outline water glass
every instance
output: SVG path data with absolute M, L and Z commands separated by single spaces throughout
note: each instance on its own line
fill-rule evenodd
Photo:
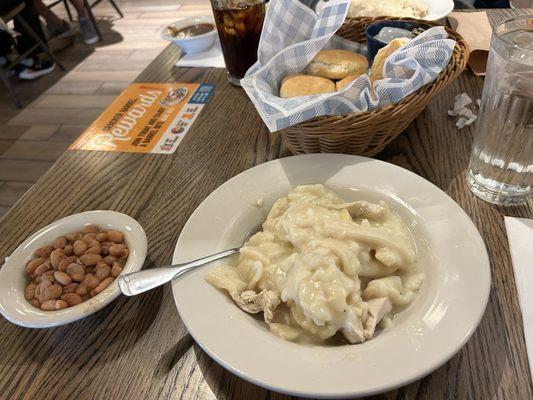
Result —
M 470 189 L 475 195 L 489 202 L 502 205 L 514 205 L 526 202 L 533 196 L 533 15 L 514 17 L 494 26 L 492 36 L 485 80 L 481 102 L 481 110 L 474 138 L 470 162 L 467 174 L 467 182 Z

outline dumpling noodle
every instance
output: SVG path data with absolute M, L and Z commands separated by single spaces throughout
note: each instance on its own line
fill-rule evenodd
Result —
M 415 250 L 411 237 L 403 221 L 382 202 L 376 204 L 364 201 L 346 202 L 335 193 L 321 185 L 299 186 L 275 202 L 262 226 L 262 231 L 252 236 L 242 248 L 236 264 L 218 266 L 208 273 L 205 279 L 214 286 L 227 292 L 240 308 L 249 313 L 263 313 L 264 320 L 273 333 L 286 340 L 323 342 L 340 332 L 349 343 L 359 343 L 372 338 L 379 324 L 390 323 L 392 317 L 413 301 L 422 284 L 423 276 L 417 266 Z

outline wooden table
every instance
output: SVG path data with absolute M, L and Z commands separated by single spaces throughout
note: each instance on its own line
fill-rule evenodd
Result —
M 177 52 L 170 46 L 138 77 L 137 82 L 211 82 L 217 84 L 216 93 L 173 156 L 81 151 L 67 151 L 0 221 L 0 259 L 8 255 L 29 235 L 43 226 L 66 215 L 91 209 L 112 209 L 131 215 L 143 225 L 148 236 L 149 250 L 145 268 L 169 263 L 177 238 L 188 217 L 204 198 L 218 186 L 240 172 L 263 162 L 288 155 L 278 135 L 268 133 L 251 103 L 241 89 L 230 86 L 222 70 L 172 68 Z M 36 330 L 20 328 L 0 318 L 0 399 L 205 399 L 216 398 L 263 399 L 287 397 L 252 385 L 226 371 L 206 355 L 187 333 L 175 309 L 170 285 L 133 298 L 121 297 L 101 311 L 76 323 L 53 329 Z M 472 127 L 458 131 L 445 111 L 452 107 L 454 95 L 465 91 L 474 99 L 480 97 L 483 80 L 465 72 L 454 84 L 436 97 L 410 127 L 378 157 L 411 170 L 437 185 L 462 206 L 480 230 L 489 251 L 492 271 L 492 290 L 487 309 L 479 327 L 465 347 L 446 364 L 422 380 L 376 398 L 396 399 L 533 399 L 533 391 L 525 348 L 521 317 L 503 220 L 504 215 L 532 217 L 533 205 L 511 208 L 498 207 L 479 200 L 468 191 L 464 178 L 472 139 Z M 512 11 L 490 11 L 491 20 L 499 20 Z

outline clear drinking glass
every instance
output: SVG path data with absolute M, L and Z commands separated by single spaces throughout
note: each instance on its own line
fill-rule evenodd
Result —
M 515 17 L 494 26 L 481 103 L 481 112 L 474 138 L 471 157 L 467 175 L 468 186 L 475 195 L 492 203 L 504 205 L 512 205 L 524 203 L 533 196 L 533 15 Z
M 216 23 L 229 81 L 235 85 L 240 86 L 240 81 L 244 76 L 246 72 L 257 60 L 257 51 L 265 14 L 265 0 L 211 0 L 211 3 Z

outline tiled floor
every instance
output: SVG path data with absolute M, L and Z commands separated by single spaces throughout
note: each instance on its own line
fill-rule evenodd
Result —
M 117 0 L 125 18 L 120 19 L 107 1 L 103 0 L 93 11 L 103 32 L 104 42 L 93 46 L 85 46 L 79 37 L 73 45 L 56 54 L 67 70 L 63 72 L 57 68 L 53 73 L 32 82 L 14 82 L 14 88 L 25 108 L 21 110 L 15 109 L 0 84 L 0 216 L 4 214 L 20 197 L 54 162 L 70 144 L 161 51 L 168 44 L 159 37 L 160 30 L 170 22 L 185 16 L 205 13 L 208 8 L 208 0 Z M 65 15 L 63 5 L 53 8 L 58 14 Z

